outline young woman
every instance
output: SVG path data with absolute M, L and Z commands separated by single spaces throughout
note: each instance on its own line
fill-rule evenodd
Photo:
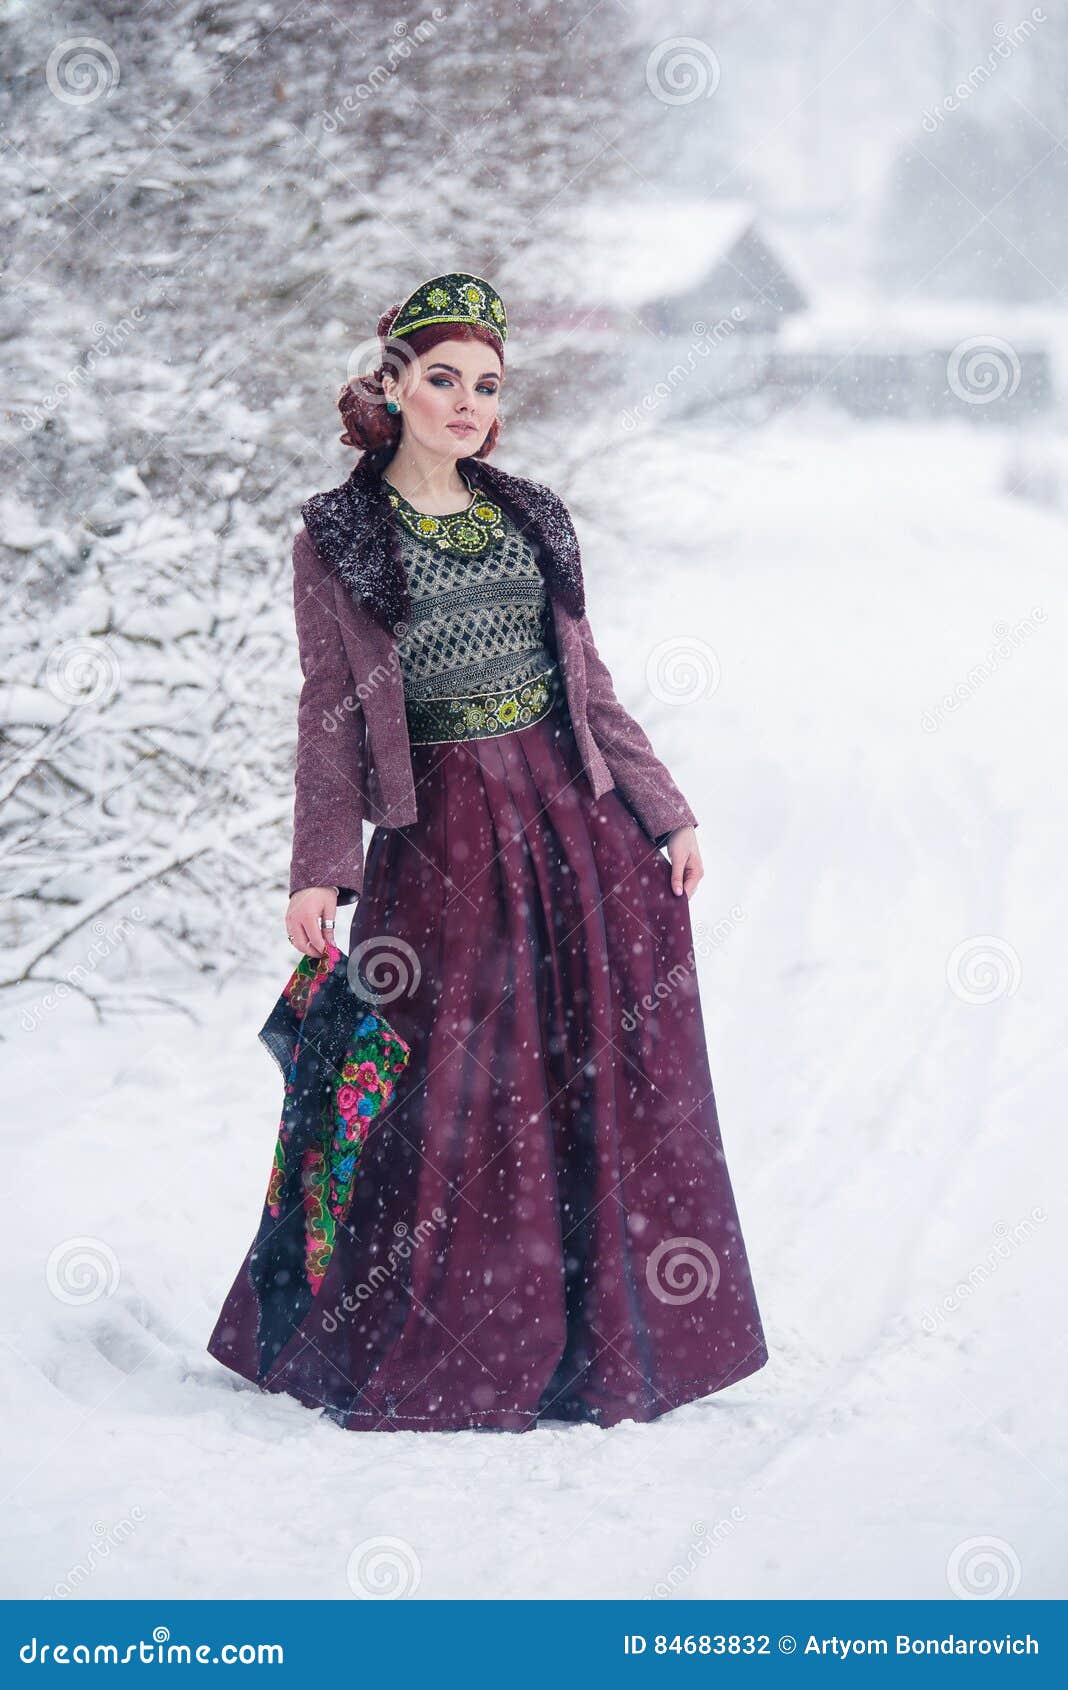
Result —
M 328 955 L 337 905 L 356 902 L 349 957 L 411 1057 L 363 1147 L 350 1199 L 313 1301 L 265 1371 L 255 1363 L 256 1300 L 245 1261 L 208 1344 L 217 1359 L 269 1389 L 288 1392 L 352 1430 L 528 1429 L 543 1421 L 641 1422 L 736 1382 L 765 1365 L 767 1350 L 724 1156 L 707 1058 L 688 904 L 702 875 L 695 816 L 642 730 L 619 703 L 588 626 L 579 547 L 566 506 L 549 488 L 486 463 L 498 437 L 507 322 L 502 298 L 484 278 L 456 272 L 431 278 L 379 320 L 382 366 L 341 391 L 344 439 L 364 452 L 345 483 L 306 502 L 294 549 L 296 622 L 302 669 L 288 937 L 309 959 Z M 364 861 L 363 820 L 376 824 Z

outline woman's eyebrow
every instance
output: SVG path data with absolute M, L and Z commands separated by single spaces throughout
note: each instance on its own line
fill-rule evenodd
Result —
M 428 366 L 428 369 L 442 369 L 459 377 L 463 374 L 459 369 L 448 365 L 440 361 L 437 361 Z M 500 380 L 500 373 L 496 371 L 484 372 L 476 379 L 481 380 L 489 379 Z

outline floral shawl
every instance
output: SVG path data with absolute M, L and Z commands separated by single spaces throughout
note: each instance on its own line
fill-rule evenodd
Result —
M 279 1064 L 285 1083 L 283 1107 L 263 1214 L 249 1260 L 249 1275 L 258 1299 L 259 1377 L 262 1381 L 310 1311 L 330 1263 L 338 1229 L 344 1225 L 353 1194 L 357 1164 L 371 1124 L 392 1101 L 397 1076 L 409 1061 L 410 1049 L 373 1005 L 356 995 L 349 984 L 346 956 L 328 941 L 326 956 L 302 958 L 258 1036 Z

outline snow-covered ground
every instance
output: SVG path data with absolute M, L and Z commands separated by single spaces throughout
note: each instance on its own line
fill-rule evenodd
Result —
M 520 1434 L 347 1434 L 291 1400 L 261 1394 L 207 1357 L 203 1345 L 258 1220 L 278 1118 L 279 1077 L 255 1035 L 291 964 L 276 905 L 262 907 L 267 963 L 213 991 L 170 981 L 197 1020 L 157 1015 L 98 1028 L 74 1000 L 10 1027 L 5 1093 L 21 1170 L 10 1197 L 3 1533 L 8 1595 L 352 1597 L 351 1560 L 381 1550 L 417 1597 L 937 1597 L 991 1589 L 1030 1598 L 1064 1595 L 1063 1458 L 1052 1430 L 1065 1376 L 1062 1300 L 1064 1005 L 1068 997 L 1064 734 L 1068 673 L 1063 642 L 1068 491 L 1059 510 L 1005 491 L 1011 444 L 995 429 L 851 424 L 815 410 L 749 435 L 660 434 L 567 489 L 584 542 L 591 620 L 621 697 L 640 717 L 698 814 L 706 877 L 691 908 L 724 1141 L 771 1350 L 770 1365 L 738 1386 L 646 1426 L 551 1428 Z M 51 1252 L 82 1238 L 108 1289 L 84 1303 L 55 1295 Z M 712 689 L 687 694 L 687 672 Z

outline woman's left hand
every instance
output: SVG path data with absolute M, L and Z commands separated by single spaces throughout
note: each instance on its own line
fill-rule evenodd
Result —
M 703 875 L 703 866 L 694 828 L 691 824 L 673 830 L 665 843 L 670 860 L 672 873 L 671 882 L 673 893 L 680 896 L 683 890 L 691 900 Z

